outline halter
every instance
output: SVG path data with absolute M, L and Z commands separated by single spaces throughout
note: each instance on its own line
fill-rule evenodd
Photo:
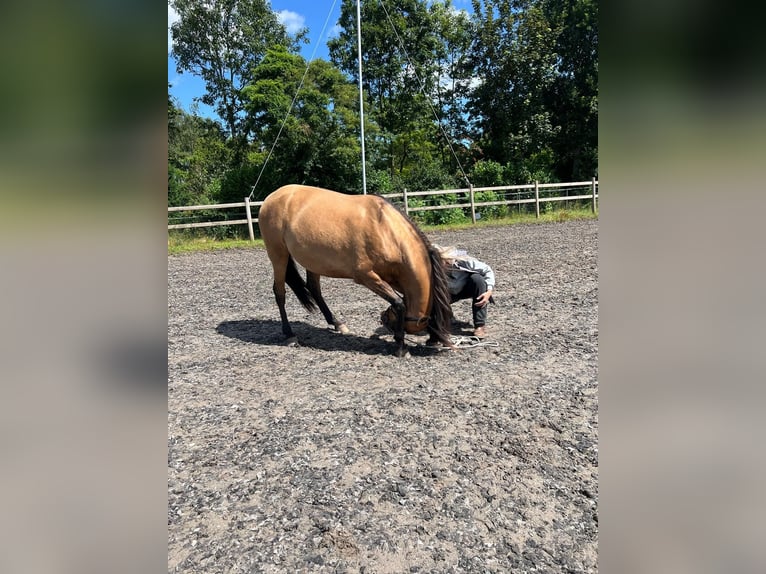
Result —
M 422 323 L 426 323 L 430 320 L 430 316 L 424 316 L 419 318 L 415 317 L 409 317 L 405 316 L 404 319 L 405 322 L 414 322 L 418 324 Z

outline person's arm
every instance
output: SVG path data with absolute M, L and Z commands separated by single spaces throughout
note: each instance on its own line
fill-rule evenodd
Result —
M 487 264 L 476 259 L 471 259 L 467 262 L 470 269 L 482 275 L 487 283 L 488 290 L 494 291 L 495 283 L 495 275 L 491 267 Z
M 488 304 L 494 290 L 495 282 L 495 276 L 493 271 L 489 265 L 476 259 L 472 259 L 469 261 L 470 267 L 473 271 L 482 275 L 487 285 L 487 290 L 476 299 L 475 306 L 482 307 Z

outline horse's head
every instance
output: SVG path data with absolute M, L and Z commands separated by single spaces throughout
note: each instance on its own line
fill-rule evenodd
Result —
M 385 310 L 381 313 L 380 320 L 381 324 L 390 330 L 394 331 L 398 325 L 399 321 L 397 314 L 392 305 Z
M 394 306 L 391 306 L 381 313 L 380 320 L 382 325 L 394 332 L 401 328 L 401 322 L 404 321 L 406 328 L 407 324 L 414 326 L 414 328 L 408 328 L 407 332 L 418 332 L 424 330 L 428 325 L 429 317 L 414 317 L 402 316 L 403 313 L 398 313 Z

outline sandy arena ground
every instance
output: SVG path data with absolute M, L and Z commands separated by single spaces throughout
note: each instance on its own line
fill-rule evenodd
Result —
M 386 302 L 351 281 L 323 278 L 322 288 L 330 308 L 346 319 L 352 335 L 329 333 L 320 313 L 308 314 L 288 290 L 288 314 L 302 347 L 285 347 L 271 287 L 272 269 L 263 248 L 171 256 L 168 260 L 168 571 L 211 573 L 268 572 L 436 572 L 596 572 L 598 527 L 598 317 L 598 221 L 565 222 L 428 233 L 434 243 L 458 246 L 490 264 L 497 274 L 496 304 L 489 309 L 488 346 L 442 353 L 420 346 L 427 337 L 410 337 L 412 356 L 400 359 L 392 355 L 392 338 L 377 323 Z M 454 334 L 470 334 L 470 301 L 456 302 Z

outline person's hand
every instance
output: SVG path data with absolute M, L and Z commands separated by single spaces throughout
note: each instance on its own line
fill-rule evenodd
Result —
M 492 295 L 492 289 L 488 289 L 488 290 L 479 296 L 476 301 L 475 306 L 479 307 L 483 307 L 487 305 Z

